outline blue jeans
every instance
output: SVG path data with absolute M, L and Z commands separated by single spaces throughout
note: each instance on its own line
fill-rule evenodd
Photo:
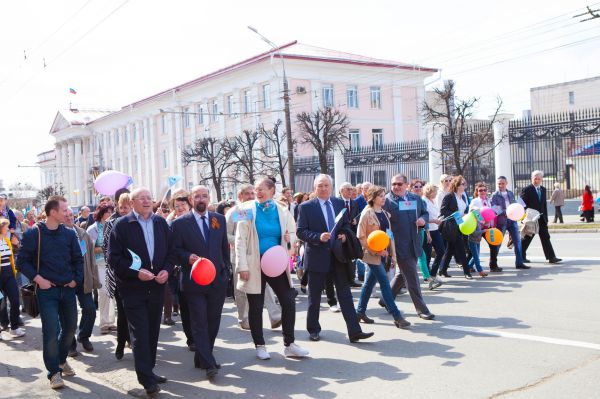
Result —
M 364 280 L 366 269 L 365 263 L 360 259 L 356 259 L 355 263 L 356 261 L 357 276 L 360 281 Z
M 506 225 L 497 226 L 498 230 L 499 228 L 504 235 L 507 230 L 512 239 L 514 248 L 515 258 L 515 265 L 523 265 L 522 244 L 519 229 L 517 222 L 508 219 Z M 490 246 L 490 266 L 497 266 L 497 256 L 499 252 L 500 245 L 496 246 Z
M 468 263 L 469 268 L 473 267 L 473 264 L 478 272 L 482 272 L 483 270 L 480 263 L 480 243 L 478 242 L 474 242 L 469 240 L 468 242 L 472 257 Z
M 369 268 L 367 276 L 362 288 L 357 310 L 358 313 L 365 313 L 367 306 L 369 300 L 376 282 L 379 282 L 380 289 L 383 300 L 387 308 L 392 314 L 395 320 L 396 319 L 402 316 L 395 303 L 390 284 L 387 274 L 385 270 L 384 263 L 378 265 L 368 264 Z
M 79 325 L 79 330 L 77 336 L 80 341 L 83 339 L 88 339 L 91 337 L 96 317 L 96 307 L 94 302 L 93 295 L 91 292 L 87 294 L 83 293 L 83 288 L 77 290 L 76 294 L 81 310 L 81 319 Z
M 1 267 L 0 278 L 0 289 L 3 293 L 5 297 L 3 301 L 0 319 L 1 324 L 8 325 L 10 321 L 10 328 L 14 330 L 18 328 L 19 317 L 20 313 L 19 289 L 11 267 L 6 265 L 5 267 Z M 10 320 L 8 316 L 8 307 L 7 298 L 10 303 Z
M 43 357 L 45 366 L 48 371 L 48 378 L 61 371 L 59 365 L 65 363 L 69 349 L 72 343 L 74 337 L 77 324 L 77 313 L 75 289 L 73 288 L 56 286 L 46 290 L 38 289 L 37 294 L 38 303 L 42 324 L 43 346 Z
M 430 244 L 425 240 L 423 247 L 426 257 L 428 268 L 431 260 L 432 248 L 435 248 L 436 254 L 435 258 L 432 264 L 430 269 L 430 273 L 432 276 L 436 276 L 438 272 L 441 261 L 445 251 L 445 247 L 443 238 L 441 233 L 439 230 L 430 231 L 430 235 L 432 240 Z

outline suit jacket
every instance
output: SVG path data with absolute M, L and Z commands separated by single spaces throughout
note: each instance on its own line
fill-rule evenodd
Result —
M 390 217 L 391 230 L 394 236 L 396 255 L 397 259 L 419 258 L 423 250 L 419 233 L 415 222 L 419 218 L 423 218 L 426 222 L 425 229 L 429 219 L 429 215 L 424 201 L 418 196 L 408 191 L 405 195 L 406 201 L 416 201 L 417 207 L 416 211 L 400 211 L 399 206 L 399 199 L 392 193 L 387 193 L 385 203 L 383 209 L 389 213 Z
M 105 282 L 100 282 L 98 269 L 94 252 L 94 243 L 88 233 L 83 229 L 76 225 L 73 225 L 79 240 L 80 241 L 84 240 L 86 247 L 86 252 L 84 255 L 84 269 L 83 292 L 85 294 L 92 293 L 94 289 L 100 289 Z
M 358 207 L 359 211 L 359 213 L 366 207 L 367 203 L 366 199 L 365 198 L 362 194 L 358 195 L 354 201 L 355 201 Z
M 175 255 L 172 238 L 167 222 L 161 217 L 153 216 L 154 244 L 154 254 L 151 260 L 147 249 L 142 228 L 132 211 L 117 220 L 110 234 L 108 249 L 108 260 L 115 273 L 120 294 L 124 296 L 135 294 L 150 295 L 164 289 L 164 284 L 158 284 L 155 280 L 147 281 L 141 281 L 138 277 L 139 272 L 130 268 L 133 259 L 128 250 L 132 251 L 140 257 L 142 263 L 141 267 L 157 275 L 160 271 L 164 270 L 171 274 L 175 263 Z
M 531 184 L 522 189 L 520 196 L 524 203 L 526 208 L 531 208 L 536 210 L 541 213 L 541 219 L 547 223 L 548 219 L 546 192 L 546 188 L 540 185 L 541 193 L 541 201 L 538 197 L 537 192 L 534 185 Z
M 202 234 L 192 211 L 176 219 L 171 226 L 177 262 L 182 265 L 182 288 L 184 292 L 191 292 L 206 293 L 213 289 L 225 289 L 227 285 L 231 268 L 230 249 L 227 234 L 227 224 L 224 216 L 213 212 L 208 212 L 209 239 L 207 244 Z M 216 270 L 215 280 L 209 285 L 201 286 L 191 280 L 191 271 L 192 265 L 189 264 L 189 258 L 191 254 L 210 259 Z
M 354 233 L 355 235 L 357 234 L 358 224 L 359 222 L 361 211 L 358 204 L 355 200 L 350 199 L 349 202 L 349 206 L 348 215 L 350 223 L 351 229 Z M 344 203 L 345 205 L 345 200 L 344 199 L 340 197 L 340 198 Z
M 328 231 L 327 224 L 318 198 L 314 198 L 299 205 L 299 214 L 297 226 L 297 237 L 305 243 L 304 264 L 307 271 L 325 273 L 330 271 L 332 262 L 330 246 L 328 242 L 324 243 L 320 241 L 321 234 Z M 345 204 L 343 200 L 332 196 L 330 199 L 334 212 L 334 217 L 345 208 Z M 340 228 L 349 227 L 349 220 L 346 213 L 340 223 Z
M 503 227 L 507 225 L 506 204 L 504 198 L 500 192 L 501 191 L 497 191 L 493 193 L 490 201 L 493 208 L 494 207 L 498 207 L 503 211 L 497 215 L 496 222 L 496 226 Z M 517 202 L 513 192 L 509 190 L 507 190 L 509 202 L 511 204 Z

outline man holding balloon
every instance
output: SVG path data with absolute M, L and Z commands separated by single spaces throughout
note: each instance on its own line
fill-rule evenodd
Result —
M 195 367 L 206 370 L 207 377 L 212 380 L 218 373 L 220 367 L 213 354 L 214 344 L 220 327 L 221 315 L 225 299 L 231 264 L 225 217 L 215 212 L 210 212 L 206 209 L 210 203 L 210 194 L 207 187 L 200 185 L 192 188 L 190 199 L 193 208 L 192 212 L 179 217 L 172 223 L 171 227 L 177 260 L 182 266 L 182 290 L 187 300 L 196 350 L 194 360 Z

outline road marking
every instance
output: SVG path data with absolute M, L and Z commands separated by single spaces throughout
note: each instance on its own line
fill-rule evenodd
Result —
M 451 325 L 446 325 L 441 328 L 452 330 L 484 335 L 518 339 L 532 341 L 568 346 L 578 347 L 587 349 L 600 350 L 600 344 L 597 344 L 579 341 L 560 339 L 538 336 L 529 335 L 493 330 Z

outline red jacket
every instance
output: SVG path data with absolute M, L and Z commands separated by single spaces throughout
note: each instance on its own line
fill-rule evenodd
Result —
M 584 191 L 583 195 L 582 204 L 582 211 L 588 211 L 593 210 L 593 195 L 589 193 Z

